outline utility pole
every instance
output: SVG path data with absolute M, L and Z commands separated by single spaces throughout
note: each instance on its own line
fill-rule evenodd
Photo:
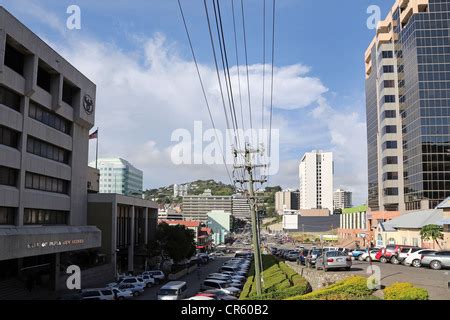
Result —
M 236 179 L 235 181 L 242 184 L 247 183 L 251 217 L 252 229 L 252 239 L 254 251 L 255 282 L 256 286 L 257 295 L 262 295 L 261 274 L 262 269 L 261 265 L 260 242 L 257 212 L 256 211 L 256 199 L 254 189 L 254 184 L 267 182 L 266 178 L 261 180 L 254 179 L 254 169 L 258 167 L 265 167 L 265 165 L 252 165 L 252 154 L 259 153 L 262 151 L 258 149 L 255 150 L 250 148 L 248 142 L 245 146 L 245 150 L 234 150 L 235 156 L 236 158 L 239 153 L 245 155 L 245 161 L 244 165 L 234 165 L 235 169 L 243 168 L 246 175 L 243 179 Z

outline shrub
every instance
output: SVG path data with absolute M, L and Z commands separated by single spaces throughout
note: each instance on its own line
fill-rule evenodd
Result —
M 385 300 L 428 300 L 429 296 L 427 290 L 420 288 L 415 287 L 410 283 L 395 283 L 388 287 L 383 290 Z
M 365 277 L 357 276 L 352 276 L 325 288 L 320 289 L 305 295 L 301 295 L 290 298 L 287 300 L 351 300 L 363 298 L 371 296 L 372 290 L 367 287 L 367 280 Z

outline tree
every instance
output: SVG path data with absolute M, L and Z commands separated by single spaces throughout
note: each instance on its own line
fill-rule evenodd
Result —
M 176 263 L 188 258 L 190 258 L 194 254 L 196 249 L 195 244 L 195 236 L 193 230 L 188 229 L 184 226 L 180 225 L 170 226 L 166 223 L 158 224 L 155 242 L 156 240 L 157 246 L 156 251 L 160 253 L 163 257 L 166 253 Z
M 443 227 L 441 226 L 431 224 L 425 226 L 421 228 L 420 235 L 422 240 L 432 240 L 433 242 L 433 250 L 435 247 L 435 243 L 437 243 L 439 247 L 440 248 L 441 248 L 439 244 L 438 240 L 444 240 Z

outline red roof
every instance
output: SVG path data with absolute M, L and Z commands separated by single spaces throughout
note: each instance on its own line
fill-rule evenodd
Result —
M 166 223 L 169 225 L 183 225 L 188 228 L 191 227 L 199 227 L 201 222 L 199 221 L 193 221 L 175 220 L 159 220 L 158 223 Z
M 211 228 L 206 227 L 202 227 L 201 230 L 202 232 L 206 232 L 208 235 L 211 234 L 212 230 Z

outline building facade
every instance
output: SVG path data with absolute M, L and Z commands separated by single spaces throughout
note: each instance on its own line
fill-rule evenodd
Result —
M 102 234 L 98 228 L 87 225 L 87 173 L 89 130 L 94 126 L 96 86 L 62 57 L 2 7 L 0 7 L 0 280 L 11 279 L 38 281 L 44 287 L 54 291 L 58 286 L 61 254 L 100 247 Z
M 143 172 L 135 167 L 126 160 L 119 158 L 103 158 L 98 160 L 98 168 L 100 171 L 100 193 L 111 193 L 141 197 L 143 190 Z M 95 161 L 90 163 L 90 166 L 95 166 Z
M 243 220 L 249 220 L 250 218 L 250 205 L 248 200 L 246 196 L 240 194 L 236 194 L 232 196 L 232 214 L 235 218 Z
M 340 226 L 338 232 L 339 238 L 348 242 L 351 243 L 355 242 L 359 245 L 366 246 L 366 239 L 369 239 L 367 228 L 368 225 L 367 220 L 367 213 L 368 207 L 364 205 L 351 208 L 344 208 L 339 216 L 340 216 Z
M 286 190 L 278 192 L 275 193 L 275 210 L 278 214 L 282 214 L 285 210 L 291 211 L 292 210 L 299 210 L 300 208 L 300 192 L 298 191 Z
M 344 189 L 337 189 L 334 193 L 333 197 L 333 201 L 334 209 L 340 209 L 351 208 L 352 206 L 352 192 L 343 190 Z
M 183 215 L 183 220 L 195 220 L 203 222 L 201 223 L 206 223 L 208 218 L 207 215 L 208 212 L 214 210 L 222 210 L 231 213 L 232 211 L 232 196 L 216 196 L 212 195 L 210 190 L 206 190 L 202 195 L 191 195 L 183 197 L 182 209 Z
M 376 34 L 365 54 L 366 76 L 366 99 L 367 121 L 369 193 L 368 205 L 372 210 L 393 211 L 420 210 L 433 208 L 450 194 L 450 156 L 447 151 L 450 140 L 450 52 L 449 24 L 450 2 L 443 0 L 397 0 L 386 18 L 378 24 Z
M 327 209 L 333 212 L 333 175 L 334 171 L 333 164 L 333 156 L 331 152 L 313 151 L 305 154 L 302 158 L 299 167 L 300 189 L 300 209 Z
M 180 197 L 187 196 L 188 194 L 189 188 L 189 184 L 181 184 L 183 185 L 174 184 L 173 187 L 173 196 L 176 197 Z
M 220 211 L 214 210 L 207 213 L 208 217 L 207 225 L 212 229 L 213 233 L 213 241 L 214 245 L 218 245 L 225 244 L 225 239 L 227 235 L 231 232 L 232 224 L 233 219 L 231 214 L 224 211 Z

